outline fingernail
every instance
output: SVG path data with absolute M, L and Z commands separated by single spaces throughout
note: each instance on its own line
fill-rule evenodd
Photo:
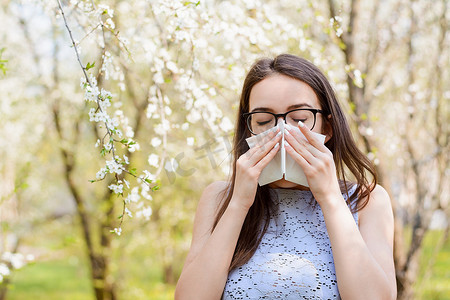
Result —
M 276 137 L 280 136 L 281 135 L 281 131 L 277 133 Z
M 304 127 L 305 126 L 303 122 L 301 121 L 299 121 L 298 124 L 300 127 Z
M 291 135 L 289 131 L 287 129 L 285 133 L 287 135 Z
M 276 143 L 274 147 L 274 149 L 278 148 L 279 147 L 279 143 Z

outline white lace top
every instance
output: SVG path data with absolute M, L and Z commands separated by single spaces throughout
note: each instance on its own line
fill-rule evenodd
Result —
M 231 299 L 340 299 L 337 283 L 331 247 L 323 215 L 320 206 L 315 201 L 311 192 L 291 189 L 270 189 L 272 197 L 279 208 L 278 212 L 271 218 L 269 227 L 254 255 L 246 264 L 233 270 L 229 274 L 225 287 L 222 299 L 226 300 Z M 349 192 L 350 196 L 354 191 L 356 185 Z M 356 224 L 358 216 L 355 212 L 354 217 Z

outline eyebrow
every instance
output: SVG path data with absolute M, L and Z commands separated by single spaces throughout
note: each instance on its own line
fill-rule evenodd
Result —
M 299 108 L 307 107 L 309 108 L 313 108 L 312 106 L 306 103 L 300 103 L 302 104 L 297 104 L 289 106 L 287 109 L 287 111 Z M 273 109 L 266 107 L 256 107 L 250 112 L 261 111 L 273 111 Z

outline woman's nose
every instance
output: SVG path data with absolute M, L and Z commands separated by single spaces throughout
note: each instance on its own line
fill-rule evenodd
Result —
M 278 123 L 279 121 L 284 122 L 284 118 L 282 117 L 278 117 L 276 121 L 276 122 L 275 126 L 279 124 Z

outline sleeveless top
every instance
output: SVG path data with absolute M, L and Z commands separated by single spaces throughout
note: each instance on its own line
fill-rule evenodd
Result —
M 223 300 L 236 299 L 340 299 L 331 247 L 323 215 L 320 207 L 316 202 L 311 192 L 292 189 L 274 189 L 270 188 L 271 197 L 279 210 L 271 217 L 269 226 L 256 251 L 247 263 L 234 269 L 229 273 L 222 298 Z M 358 214 L 354 212 L 353 217 L 358 225 Z M 356 184 L 349 191 L 349 195 L 353 194 Z M 343 199 L 347 199 L 345 193 Z

